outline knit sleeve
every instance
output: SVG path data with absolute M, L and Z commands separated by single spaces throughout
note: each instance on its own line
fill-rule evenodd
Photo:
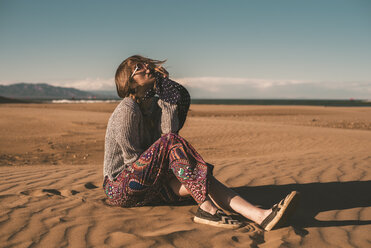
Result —
M 116 120 L 118 121 L 117 126 L 117 131 L 115 135 L 115 139 L 117 143 L 120 147 L 122 151 L 124 159 L 124 164 L 131 164 L 137 160 L 144 150 L 141 146 L 140 141 L 139 132 L 140 126 L 140 112 L 135 110 L 134 106 L 126 106 L 122 111 L 122 115 Z
M 159 99 L 158 104 L 160 107 L 162 111 L 161 112 L 161 133 L 163 134 L 172 133 L 176 133 L 180 130 L 179 129 L 178 106 L 176 104 L 172 104 Z
M 161 120 L 164 127 L 162 129 L 163 131 L 178 132 L 184 125 L 189 108 L 190 104 L 190 96 L 188 92 L 185 87 L 167 77 L 164 78 L 160 73 L 157 73 L 156 78 L 156 86 L 155 93 L 160 97 L 159 106 L 163 109 L 163 114 Z M 171 119 L 165 119 L 169 117 Z

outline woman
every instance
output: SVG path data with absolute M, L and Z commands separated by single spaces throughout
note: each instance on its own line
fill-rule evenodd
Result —
M 269 230 L 280 225 L 295 204 L 298 194 L 294 192 L 290 193 L 287 197 L 270 209 L 261 209 L 254 206 L 217 180 L 212 174 L 213 166 L 206 163 L 193 147 L 182 137 L 177 134 L 185 122 L 190 103 L 190 97 L 187 90 L 179 84 L 169 79 L 169 73 L 161 66 L 165 61 L 155 60 L 136 55 L 125 59 L 117 69 L 115 79 L 118 95 L 123 99 L 113 112 L 108 123 L 105 140 L 104 175 L 103 187 L 108 198 L 108 204 L 126 207 L 161 204 L 169 204 L 187 200 L 191 196 L 199 205 L 194 222 L 229 228 L 237 228 L 242 224 L 223 212 L 218 206 L 234 211 L 262 226 L 265 230 Z

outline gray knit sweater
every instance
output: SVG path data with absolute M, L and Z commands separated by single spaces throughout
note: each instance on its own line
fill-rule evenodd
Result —
M 177 132 L 179 129 L 179 122 L 177 110 L 177 105 L 166 102 L 156 97 L 151 97 L 151 107 L 143 114 L 138 104 L 131 97 L 125 97 L 118 105 L 112 114 L 108 122 L 105 139 L 105 149 L 104 160 L 103 177 L 107 176 L 112 181 L 121 172 L 126 168 L 130 168 L 132 163 L 136 161 L 145 150 L 164 134 L 172 132 Z M 153 126 L 144 121 L 146 117 L 153 120 Z

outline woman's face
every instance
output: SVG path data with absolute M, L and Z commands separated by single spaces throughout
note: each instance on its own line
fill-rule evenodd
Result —
M 138 87 L 151 86 L 155 82 L 155 78 L 154 76 L 149 69 L 147 64 L 142 64 L 140 63 L 136 65 L 137 66 L 133 69 L 133 73 L 132 78 L 134 88 Z

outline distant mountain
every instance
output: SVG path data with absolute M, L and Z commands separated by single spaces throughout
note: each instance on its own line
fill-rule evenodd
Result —
M 0 96 L 0 103 L 27 103 L 27 101 L 24 101 L 16 99 L 8 98 Z
M 107 98 L 107 96 L 85 91 L 78 90 L 74 88 L 58 87 L 46 84 L 46 83 L 33 84 L 29 83 L 16 83 L 18 84 L 6 85 L 0 85 L 0 96 L 9 98 L 26 99 L 38 99 L 42 100 L 61 99 L 98 99 Z
M 107 98 L 112 99 L 120 99 L 120 97 L 118 95 L 116 90 L 112 91 L 96 90 L 94 91 L 88 91 L 90 92 L 97 95 Z

